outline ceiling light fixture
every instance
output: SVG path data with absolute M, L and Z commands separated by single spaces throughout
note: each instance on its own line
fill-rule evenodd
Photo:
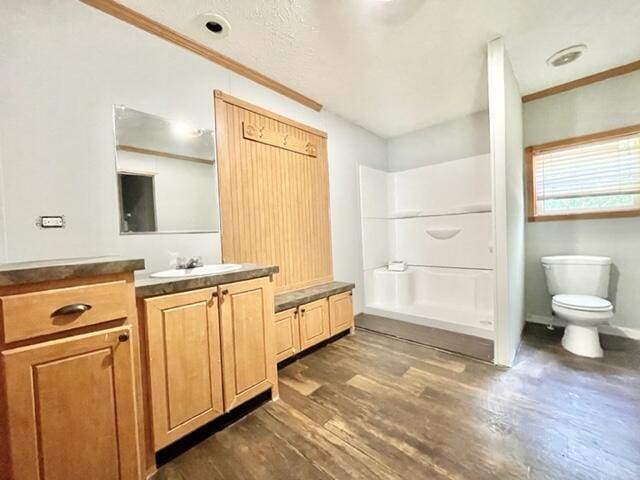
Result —
M 214 38 L 218 39 L 226 37 L 229 33 L 231 28 L 229 22 L 225 18 L 220 15 L 212 13 L 205 13 L 198 17 L 202 23 L 202 24 L 208 33 L 213 34 Z
M 223 26 L 217 22 L 213 21 L 210 21 L 206 22 L 205 27 L 210 31 L 214 33 L 218 33 L 222 32 L 223 28 Z
M 577 44 L 569 47 L 558 51 L 548 58 L 546 62 L 550 66 L 557 67 L 566 65 L 576 60 L 583 55 L 587 48 L 587 46 L 583 44 Z
M 203 129 L 193 128 L 183 122 L 177 122 L 172 124 L 172 129 L 175 134 L 182 137 L 198 137 L 202 135 L 204 131 Z

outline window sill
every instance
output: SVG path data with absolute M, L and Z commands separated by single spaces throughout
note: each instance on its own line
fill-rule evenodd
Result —
M 581 219 L 585 220 L 592 219 L 620 218 L 629 217 L 640 216 L 640 209 L 634 209 L 630 210 L 607 211 L 599 212 L 570 213 L 566 214 L 538 215 L 528 217 L 529 222 L 553 221 L 572 220 L 577 220 Z

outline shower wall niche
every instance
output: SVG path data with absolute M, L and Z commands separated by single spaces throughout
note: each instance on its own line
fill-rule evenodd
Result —
M 365 312 L 399 320 L 491 339 L 494 331 L 494 275 L 493 228 L 490 155 L 486 154 L 397 172 L 389 172 L 360 166 L 361 206 L 365 287 Z M 410 266 L 403 272 L 388 271 L 387 264 L 393 260 L 404 261 Z

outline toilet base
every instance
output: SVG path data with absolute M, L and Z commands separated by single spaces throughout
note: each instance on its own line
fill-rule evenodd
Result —
M 562 340 L 562 346 L 570 352 L 576 355 L 593 358 L 598 358 L 603 357 L 603 351 L 600 344 L 598 328 L 594 326 L 584 326 L 569 323 L 566 328 Z

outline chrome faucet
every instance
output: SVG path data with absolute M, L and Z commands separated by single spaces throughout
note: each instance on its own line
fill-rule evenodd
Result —
M 188 259 L 184 257 L 178 257 L 176 260 L 176 269 L 191 269 L 203 266 L 203 261 L 201 256 L 194 256 Z

